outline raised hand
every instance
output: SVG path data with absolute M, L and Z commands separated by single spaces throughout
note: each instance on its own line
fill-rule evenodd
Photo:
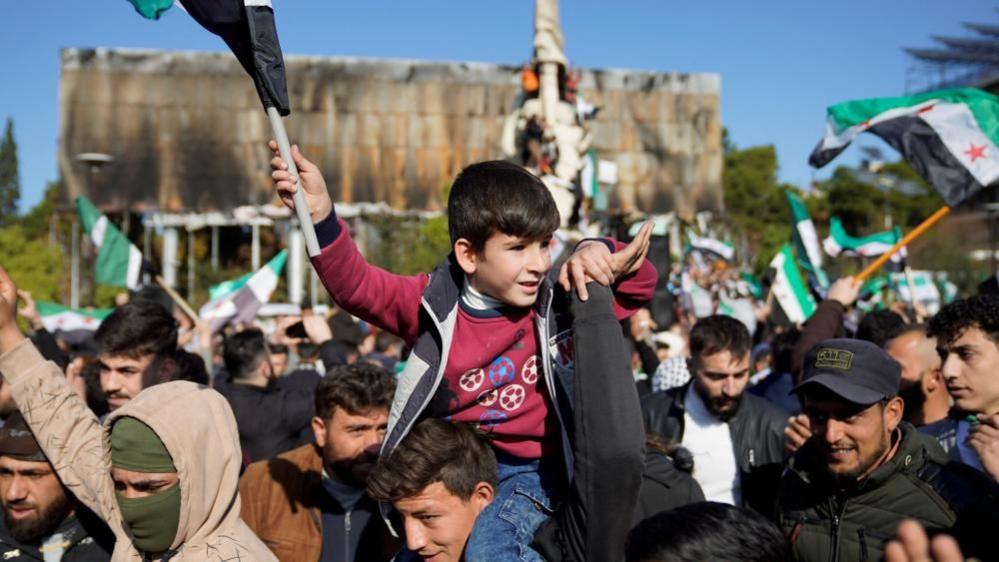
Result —
M 16 322 L 16 307 L 18 291 L 15 284 L 5 269 L 0 265 L 0 354 L 7 352 L 19 343 L 24 338 L 19 329 Z
M 294 197 L 297 189 L 296 181 L 300 181 L 303 188 L 303 192 L 313 223 L 317 223 L 328 217 L 333 209 L 333 204 L 328 192 L 326 184 L 319 168 L 300 153 L 297 144 L 291 147 L 292 157 L 298 170 L 299 177 L 295 178 L 290 172 L 287 163 L 281 158 L 276 141 L 271 140 L 268 145 L 274 154 L 270 163 L 272 170 L 272 179 L 281 199 L 288 208 L 295 210 Z
M 599 241 L 588 241 L 581 243 L 560 270 L 559 282 L 567 292 L 576 287 L 580 300 L 585 301 L 589 298 L 585 287 L 587 282 L 594 281 L 608 287 L 622 277 L 635 272 L 640 268 L 648 252 L 653 226 L 649 221 L 642 228 L 636 237 L 624 249 L 611 253 L 607 246 Z
M 793 454 L 805 444 L 812 435 L 810 427 L 810 421 L 807 415 L 799 414 L 788 419 L 788 423 L 784 431 L 785 441 L 785 449 L 789 454 Z
M 17 293 L 24 305 L 18 310 L 18 314 L 27 321 L 33 330 L 38 330 L 42 328 L 43 324 L 35 302 L 31 296 L 30 292 L 23 290 L 18 290 Z
M 931 542 L 922 526 L 913 519 L 902 521 L 898 527 L 896 538 L 888 542 L 885 549 L 885 562 L 963 562 L 964 558 L 956 541 L 948 535 L 937 535 Z

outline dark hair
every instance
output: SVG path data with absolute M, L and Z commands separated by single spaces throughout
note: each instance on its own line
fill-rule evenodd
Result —
M 434 418 L 428 418 L 415 425 L 411 431 L 388 456 L 381 459 L 368 478 L 367 485 L 369 495 L 376 500 L 391 502 L 414 496 L 435 482 L 441 482 L 448 492 L 465 501 L 469 499 L 481 481 L 496 487 L 498 483 L 498 469 L 495 455 L 486 440 L 473 427 L 460 423 L 453 423 Z
M 964 331 L 969 328 L 976 328 L 982 330 L 995 344 L 999 345 L 999 295 L 988 294 L 957 300 L 943 307 L 930 321 L 928 335 L 936 338 L 938 347 L 946 346 L 961 336 Z
M 467 239 L 475 252 L 481 252 L 490 236 L 497 232 L 530 240 L 544 240 L 551 236 L 560 225 L 560 216 L 552 196 L 542 181 L 524 168 L 511 162 L 498 160 L 477 163 L 466 167 L 457 176 L 451 188 L 448 201 L 448 227 L 452 245 L 459 239 Z
M 258 329 L 248 329 L 226 337 L 223 343 L 223 360 L 230 380 L 237 380 L 250 378 L 263 361 L 267 361 L 268 348 L 264 334 Z
M 134 300 L 118 308 L 103 320 L 95 335 L 95 339 L 99 353 L 135 359 L 152 354 L 161 359 L 172 356 L 177 348 L 178 331 L 176 321 L 168 310 L 156 303 L 148 300 Z
M 863 317 L 858 327 L 855 338 L 873 343 L 879 347 L 883 347 L 889 338 L 889 334 L 905 324 L 905 320 L 897 313 L 890 310 L 883 309 L 872 311 Z
M 910 323 L 897 326 L 890 331 L 886 336 L 885 345 L 886 345 L 893 340 L 912 333 L 918 333 L 924 336 L 926 336 L 928 332 L 928 328 L 926 324 L 920 323 Z
M 714 315 L 700 319 L 692 328 L 690 334 L 690 347 L 691 357 L 696 365 L 702 357 L 716 354 L 727 350 L 735 358 L 742 358 L 751 351 L 752 341 L 745 324 L 734 318 L 723 315 Z
M 268 345 L 269 352 L 271 355 L 280 354 L 288 354 L 289 350 L 288 346 L 284 344 L 269 342 Z
M 80 375 L 85 384 L 85 389 L 86 403 L 88 407 L 99 419 L 110 411 L 107 397 L 103 391 L 100 382 L 100 376 L 101 366 L 99 362 L 96 358 L 85 358 L 84 363 L 80 371 Z
M 341 408 L 352 414 L 362 414 L 374 409 L 386 409 L 390 407 L 396 386 L 394 376 L 382 367 L 366 362 L 360 362 L 355 364 L 343 365 L 330 369 L 321 380 L 315 392 L 315 410 L 317 417 L 328 421 L 333 415 L 336 408 Z
M 773 370 L 778 374 L 793 373 L 793 355 L 794 349 L 801 337 L 801 331 L 795 327 L 792 327 L 787 330 L 774 336 L 771 342 L 773 353 Z
M 754 511 L 716 502 L 698 502 L 657 514 L 644 520 L 632 529 L 627 539 L 625 553 L 627 562 L 699 562 L 703 561 L 724 562 L 783 562 L 792 560 L 788 543 L 776 526 Z
M 209 381 L 209 377 L 203 357 L 179 348 L 174 357 L 177 367 L 177 372 L 173 380 L 191 381 L 203 385 L 208 385 Z

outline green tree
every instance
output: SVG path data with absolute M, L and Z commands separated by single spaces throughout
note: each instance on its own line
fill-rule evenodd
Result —
M 791 186 L 778 184 L 777 179 L 778 162 L 775 147 L 769 145 L 738 149 L 728 141 L 726 136 L 726 147 L 722 180 L 727 214 L 736 231 L 746 234 L 753 268 L 758 274 L 765 271 L 770 261 L 782 244 L 790 240 L 790 212 L 783 191 Z
M 13 121 L 8 117 L 3 138 L 0 142 L 0 226 L 5 226 L 13 222 L 17 215 L 17 208 L 20 192 L 17 152 L 17 147 L 13 132 Z
M 19 224 L 0 228 L 0 263 L 9 273 L 19 288 L 31 292 L 34 299 L 57 302 L 61 301 L 62 261 L 62 253 L 60 248 L 56 246 L 50 247 L 44 239 L 28 237 L 24 229 Z

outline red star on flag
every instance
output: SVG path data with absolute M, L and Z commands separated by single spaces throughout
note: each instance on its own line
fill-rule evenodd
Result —
M 970 157 L 971 163 L 973 163 L 979 158 L 986 158 L 984 153 L 986 145 L 977 146 L 973 143 L 971 143 L 970 148 L 963 152 Z

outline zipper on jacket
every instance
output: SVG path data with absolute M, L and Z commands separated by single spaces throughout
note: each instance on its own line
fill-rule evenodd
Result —
M 865 530 L 861 527 L 858 531 L 858 538 L 860 545 L 860 562 L 866 562 L 869 558 L 868 548 L 867 546 Z
M 830 551 L 831 553 L 831 562 L 838 562 L 839 539 L 840 517 L 835 513 L 832 518 L 831 537 L 832 547 Z
M 345 512 L 344 520 L 345 538 L 344 543 L 345 547 L 344 560 L 351 560 L 351 517 L 352 509 Z

